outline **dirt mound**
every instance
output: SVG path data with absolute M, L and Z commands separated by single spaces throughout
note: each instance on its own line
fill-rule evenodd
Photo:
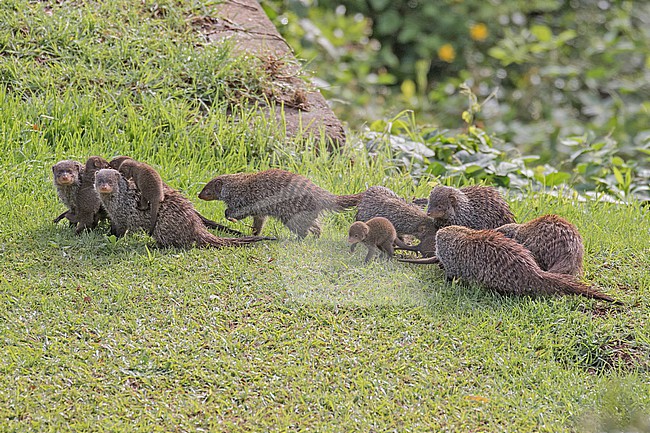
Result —
M 299 78 L 300 68 L 291 48 L 280 35 L 275 27 L 255 0 L 227 0 L 218 5 L 219 17 L 201 23 L 201 28 L 210 41 L 234 40 L 236 49 L 256 56 L 262 60 L 265 67 L 277 85 L 273 90 L 273 101 L 284 106 L 284 116 L 289 136 L 314 134 L 319 137 L 322 129 L 334 147 L 345 144 L 345 132 L 341 123 L 329 107 L 325 99 L 317 90 L 309 89 L 305 82 Z M 276 116 L 280 119 L 283 115 L 276 109 Z

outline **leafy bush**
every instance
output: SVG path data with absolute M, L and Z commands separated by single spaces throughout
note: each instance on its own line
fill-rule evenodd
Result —
M 576 148 L 575 152 L 557 168 L 547 164 L 541 164 L 538 155 L 521 155 L 514 145 L 492 135 L 471 122 L 482 108 L 469 88 L 465 87 L 462 92 L 473 102 L 463 116 L 467 124 L 463 131 L 452 131 L 418 126 L 413 112 L 403 112 L 388 121 L 375 121 L 361 137 L 361 142 L 371 152 L 389 153 L 395 165 L 407 171 L 416 179 L 434 177 L 444 177 L 446 182 L 456 184 L 479 182 L 522 190 L 532 188 L 537 190 L 561 188 L 565 194 L 595 197 L 612 201 L 627 201 L 633 199 L 650 200 L 650 170 L 643 168 L 643 161 L 623 159 L 620 149 L 611 137 L 599 139 L 589 136 L 575 136 L 565 142 L 566 146 Z M 650 156 L 650 149 L 646 148 L 645 153 Z M 646 164 L 650 158 L 646 157 Z
M 650 128 L 647 122 L 650 86 L 650 3 L 629 1 L 618 2 L 602 1 L 553 2 L 545 0 L 484 2 L 477 0 L 432 2 L 404 0 L 276 0 L 277 16 L 290 23 L 293 12 L 301 16 L 293 25 L 277 25 L 300 54 L 307 38 L 293 36 L 296 27 L 309 28 L 311 33 L 320 35 L 319 43 L 310 45 L 309 59 L 328 83 L 328 98 L 347 101 L 349 105 L 335 106 L 337 114 L 356 126 L 369 118 L 382 118 L 407 107 L 415 112 L 419 119 L 452 128 L 458 127 L 458 117 L 465 107 L 465 96 L 458 90 L 464 82 L 481 98 L 496 93 L 476 119 L 485 130 L 496 133 L 525 152 L 534 152 L 545 162 L 559 163 L 570 157 L 575 148 L 566 145 L 568 136 L 607 136 L 616 142 L 622 156 L 643 161 L 642 153 L 650 141 Z M 340 48 L 363 47 L 347 59 L 342 69 L 353 73 L 355 80 L 338 81 L 336 68 L 330 66 L 333 58 L 320 49 L 333 39 Z M 372 32 L 362 31 L 348 24 L 354 21 L 372 23 Z

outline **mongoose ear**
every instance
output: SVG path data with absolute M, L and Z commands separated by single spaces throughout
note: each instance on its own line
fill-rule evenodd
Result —
M 457 200 L 455 196 L 451 195 L 449 198 L 451 204 L 454 206 L 457 204 Z
M 74 162 L 76 163 L 74 164 L 78 172 L 79 172 L 83 171 L 83 167 L 84 168 L 82 164 L 78 162 Z

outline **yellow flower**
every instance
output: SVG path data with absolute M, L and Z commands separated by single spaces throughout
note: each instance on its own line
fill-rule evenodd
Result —
M 444 44 L 438 49 L 437 53 L 439 58 L 443 61 L 449 63 L 453 62 L 456 56 L 455 50 L 451 44 Z
M 483 41 L 487 38 L 489 34 L 488 29 L 486 25 L 482 23 L 477 23 L 470 28 L 470 35 L 473 40 L 478 41 Z

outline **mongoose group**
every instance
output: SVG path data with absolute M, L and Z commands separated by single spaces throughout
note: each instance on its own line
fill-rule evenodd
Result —
M 389 189 L 381 186 L 372 186 L 363 192 L 347 195 L 336 195 L 318 186 L 304 176 L 280 169 L 271 169 L 255 173 L 222 174 L 211 179 L 197 196 L 204 200 L 220 200 L 226 204 L 225 219 L 232 221 L 253 217 L 252 236 L 221 238 L 210 233 L 206 228 L 216 228 L 237 235 L 241 233 L 203 217 L 181 193 L 168 186 L 152 166 L 122 155 L 109 161 L 94 155 L 83 164 L 70 160 L 61 161 L 52 167 L 57 194 L 68 209 L 55 219 L 55 223 L 65 218 L 80 232 L 95 229 L 102 218 L 110 219 L 110 233 L 118 237 L 139 230 L 149 233 L 159 246 L 180 248 L 242 246 L 273 238 L 260 236 L 268 216 L 275 218 L 301 239 L 311 234 L 318 238 L 321 234 L 320 217 L 326 212 L 337 212 L 357 207 L 356 222 L 351 225 L 347 236 L 353 253 L 356 243 L 363 243 L 368 249 L 366 263 L 381 253 L 388 258 L 393 257 L 394 248 L 419 252 L 424 258 L 399 260 L 417 263 L 436 263 L 443 268 L 447 279 L 459 279 L 505 293 L 534 295 L 549 294 L 574 294 L 614 302 L 612 298 L 597 291 L 576 278 L 581 275 L 584 250 L 581 237 L 575 226 L 557 215 L 546 215 L 518 225 L 507 203 L 495 188 L 484 186 L 457 188 L 437 185 L 430 193 L 425 210 L 417 204 L 409 203 Z M 406 236 L 420 240 L 416 245 L 406 244 Z

